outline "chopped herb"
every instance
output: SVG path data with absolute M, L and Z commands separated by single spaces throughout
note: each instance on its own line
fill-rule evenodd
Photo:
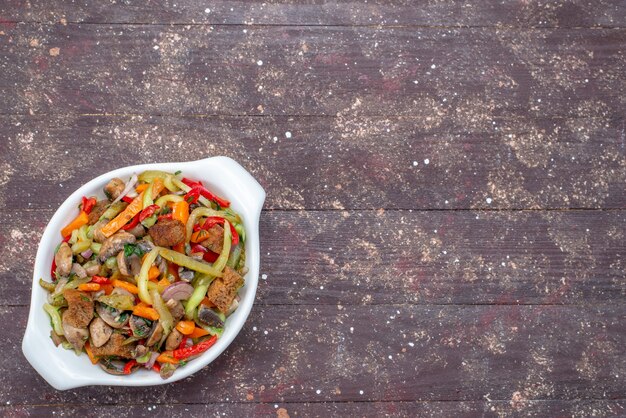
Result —
M 177 176 L 183 172 L 180 170 L 177 171 L 173 174 L 176 176 Z
M 125 257 L 129 257 L 134 254 L 135 254 L 140 257 L 142 257 L 145 253 L 141 248 L 134 244 L 125 244 L 124 247 L 124 255 Z

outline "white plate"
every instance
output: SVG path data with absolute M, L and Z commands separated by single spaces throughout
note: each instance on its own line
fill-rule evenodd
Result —
M 117 169 L 95 178 L 75 191 L 58 209 L 48 224 L 41 239 L 35 261 L 29 318 L 22 345 L 23 354 L 37 372 L 54 388 L 64 390 L 89 385 L 148 386 L 169 383 L 188 377 L 213 361 L 225 350 L 241 330 L 251 310 L 257 289 L 260 258 L 258 223 L 265 196 L 265 192 L 258 182 L 242 167 L 232 159 L 225 157 L 215 157 L 197 161 L 181 163 L 163 163 L 139 165 Z M 164 380 L 154 371 L 139 370 L 129 376 L 118 376 L 107 374 L 96 365 L 92 365 L 86 355 L 76 356 L 73 351 L 55 347 L 50 338 L 51 327 L 49 318 L 42 308 L 48 294 L 38 284 L 40 278 L 49 279 L 54 249 L 61 240 L 60 230 L 77 215 L 81 197 L 95 195 L 103 197 L 102 189 L 111 178 L 118 177 L 126 180 L 134 173 L 138 174 L 146 170 L 161 170 L 174 173 L 180 169 L 185 177 L 202 181 L 211 191 L 230 200 L 232 208 L 242 216 L 246 232 L 246 264 L 249 270 L 245 277 L 245 284 L 239 293 L 241 300 L 238 309 L 227 319 L 224 333 L 214 346 L 202 355 L 176 371 L 170 379 Z

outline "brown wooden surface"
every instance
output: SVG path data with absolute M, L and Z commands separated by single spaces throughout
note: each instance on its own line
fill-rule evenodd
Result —
M 626 412 L 626 194 L 626 4 L 622 1 L 367 1 L 215 1 L 78 2 L 6 0 L 0 6 L 0 320 L 8 337 L 0 340 L 0 414 L 8 416 L 223 416 L 624 416 Z M 190 160 L 213 155 L 231 155 L 252 173 L 268 192 L 261 220 L 261 275 L 255 306 L 240 335 L 218 360 L 192 377 L 171 385 L 153 388 L 83 388 L 59 393 L 49 387 L 24 360 L 20 347 L 28 309 L 33 260 L 42 230 L 60 203 L 82 183 L 113 168 L 145 162 Z

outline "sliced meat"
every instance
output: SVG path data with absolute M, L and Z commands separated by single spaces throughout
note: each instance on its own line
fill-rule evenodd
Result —
M 102 245 L 100 249 L 99 258 L 101 262 L 105 262 L 107 258 L 117 255 L 118 252 L 124 249 L 124 245 L 130 243 L 135 243 L 136 239 L 135 236 L 124 231 L 119 231 L 114 234 L 107 239 Z
M 125 188 L 125 183 L 122 179 L 118 178 L 112 178 L 107 185 L 103 188 L 104 192 L 108 199 L 112 201 L 118 198 Z
M 113 328 L 108 325 L 100 318 L 95 318 L 89 326 L 89 328 L 91 339 L 91 347 L 100 347 L 106 343 L 111 336 L 113 332 Z
M 220 225 L 215 225 L 207 230 L 208 234 L 207 238 L 201 242 L 201 246 L 202 245 L 214 252 L 218 254 L 222 251 L 224 239 L 224 228 Z
M 76 350 L 81 351 L 83 348 L 85 343 L 89 337 L 89 333 L 87 329 L 82 327 L 76 327 L 71 324 L 73 321 L 68 309 L 62 314 L 62 323 L 65 337 L 72 345 Z
M 67 242 L 63 242 L 59 247 L 55 255 L 56 271 L 58 275 L 63 276 L 68 276 L 71 272 L 73 260 L 73 254 L 71 248 Z
M 185 235 L 185 225 L 180 220 L 168 219 L 162 219 L 149 229 L 149 234 L 157 246 L 170 247 L 183 242 Z
M 102 229 L 109 221 L 109 219 L 104 219 L 95 223 L 93 227 L 93 236 L 94 240 L 98 243 L 103 243 L 106 241 L 107 237 L 102 233 Z
M 68 304 L 68 308 L 64 314 L 64 320 L 70 325 L 77 328 L 86 328 L 91 321 L 94 315 L 94 303 L 87 293 L 72 289 L 67 289 L 63 291 L 63 295 Z
M 229 267 L 226 267 L 224 271 L 223 277 L 215 279 L 209 288 L 207 293 L 207 297 L 222 313 L 227 313 L 233 301 L 237 294 L 238 289 L 244 284 L 244 280 L 236 271 Z
M 97 223 L 99 219 L 104 213 L 107 209 L 110 203 L 108 200 L 99 200 L 94 206 L 91 211 L 88 215 L 88 224 L 93 225 Z
M 174 329 L 167 338 L 166 341 L 165 349 L 168 350 L 174 350 L 178 348 L 181 343 L 184 336 L 178 330 Z
M 98 357 L 115 356 L 123 358 L 132 359 L 132 352 L 136 344 L 130 344 L 124 345 L 123 342 L 125 341 L 126 337 L 121 334 L 117 333 L 113 333 L 108 340 L 103 346 L 99 347 L 92 347 L 92 351 L 94 356 Z

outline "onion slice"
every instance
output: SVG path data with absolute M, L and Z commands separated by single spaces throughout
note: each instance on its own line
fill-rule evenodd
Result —
M 134 187 L 138 180 L 137 176 L 134 172 L 130 179 L 127 183 L 126 186 L 122 192 L 112 203 L 113 204 L 119 201 L 129 193 Z
M 189 284 L 183 281 L 179 281 L 170 285 L 163 291 L 162 296 L 163 300 L 168 301 L 166 300 L 173 299 L 178 301 L 182 300 L 186 300 L 190 298 L 193 292 L 194 288 Z

